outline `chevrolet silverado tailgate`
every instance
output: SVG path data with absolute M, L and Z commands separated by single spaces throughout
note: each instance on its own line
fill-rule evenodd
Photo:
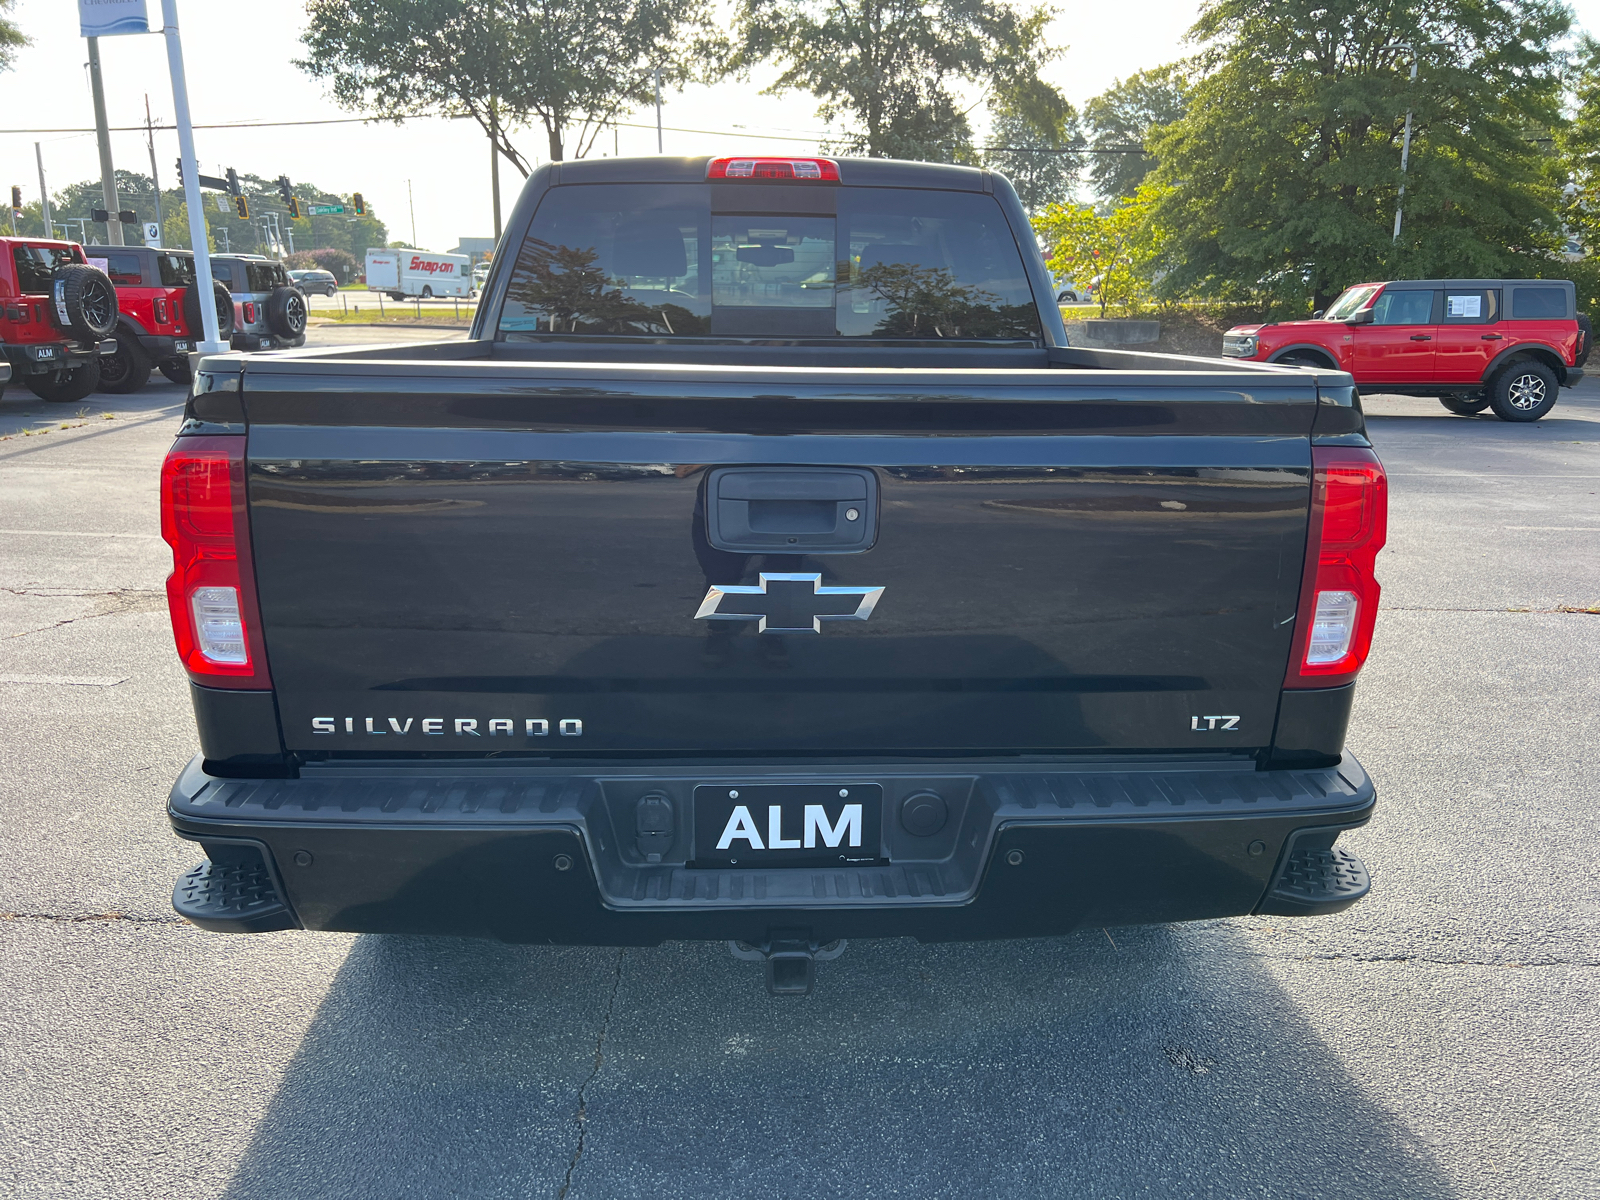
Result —
M 1292 636 L 1306 538 L 1315 383 L 1308 374 L 716 367 L 309 358 L 250 363 L 244 379 L 251 530 L 266 648 L 287 747 L 309 755 L 768 755 L 1247 752 L 1269 744 Z

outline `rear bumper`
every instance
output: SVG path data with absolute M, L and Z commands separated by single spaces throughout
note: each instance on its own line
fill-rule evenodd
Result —
M 192 338 L 167 335 L 140 334 L 138 338 L 140 344 L 153 361 L 161 362 L 173 359 L 180 359 L 195 349 L 196 343 Z
M 1349 755 L 1334 768 L 1264 772 L 1239 763 L 1110 763 L 962 769 L 951 764 L 660 768 L 635 773 L 577 774 L 560 767 L 364 764 L 306 768 L 299 779 L 222 779 L 192 761 L 171 790 L 168 815 L 178 836 L 201 843 L 220 870 L 251 872 L 248 911 L 177 905 L 198 924 L 221 931 L 247 932 L 277 928 L 481 936 L 508 941 L 598 945 L 653 945 L 669 939 L 738 940 L 760 945 L 774 928 L 809 930 L 814 940 L 905 935 L 932 942 L 1054 935 L 1083 926 L 1157 923 L 1271 912 L 1293 915 L 1337 911 L 1366 891 L 1309 892 L 1294 856 L 1328 855 L 1339 832 L 1367 822 L 1375 803 L 1374 785 Z M 693 787 L 705 783 L 803 782 L 876 782 L 883 787 L 884 866 L 699 869 L 689 867 Z M 654 864 L 637 847 L 634 805 L 649 792 L 669 795 L 678 815 L 668 848 Z M 896 819 L 902 799 L 932 790 L 948 803 L 949 821 L 933 836 L 915 837 Z M 193 897 L 201 886 L 188 876 L 178 891 Z M 1300 890 L 1279 894 L 1292 875 Z
M 1582 380 L 1586 374 L 1584 368 L 1572 366 L 1564 367 L 1562 386 L 1571 387 Z
M 304 333 L 292 338 L 282 337 L 270 332 L 261 333 L 242 331 L 233 333 L 231 344 L 233 349 L 244 351 L 296 348 L 304 345 L 306 339 Z
M 114 340 L 108 343 L 97 343 L 86 345 L 64 341 L 52 341 L 36 343 L 12 343 L 4 345 L 4 354 L 15 376 L 52 373 L 64 369 L 73 369 L 116 349 Z

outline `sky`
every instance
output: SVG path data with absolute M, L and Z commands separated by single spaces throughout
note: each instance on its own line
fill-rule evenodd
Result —
M 488 141 L 473 122 L 432 119 L 405 122 L 195 130 L 201 172 L 221 175 L 227 167 L 269 178 L 285 174 L 343 195 L 358 190 L 396 238 L 443 252 L 465 237 L 492 234 Z M 348 119 L 314 79 L 294 65 L 305 20 L 303 0 L 177 0 L 192 118 L 195 125 Z M 0 80 L 0 157 L 11 169 L 0 185 L 21 184 L 25 203 L 38 199 L 34 142 L 40 143 L 50 191 L 100 174 L 93 132 L 36 132 L 94 127 L 85 42 L 78 34 L 77 6 L 69 0 L 19 0 L 10 16 L 34 42 Z M 1136 71 L 1172 61 L 1188 52 L 1183 37 L 1197 15 L 1198 0 L 1122 0 L 1115 4 L 1064 5 L 1049 38 L 1068 49 L 1045 73 L 1076 106 Z M 669 154 L 811 153 L 825 128 L 815 115 L 815 100 L 804 94 L 764 96 L 760 77 L 692 88 L 663 97 L 664 151 Z M 110 125 L 142 128 L 110 134 L 115 167 L 150 174 L 150 157 L 143 130 L 146 95 L 153 118 L 171 124 L 173 111 L 164 37 L 154 33 L 101 39 L 101 59 Z M 603 136 L 595 151 L 650 155 L 657 150 L 654 108 L 631 115 L 614 140 Z M 175 185 L 176 132 L 155 133 L 156 161 L 164 187 Z M 502 207 L 509 213 L 521 182 L 517 170 L 501 160 Z M 518 147 L 532 161 L 544 161 L 542 129 L 516 134 Z M 1573 5 L 1581 25 L 1600 30 L 1600 0 L 1581 0 Z M 160 25 L 160 0 L 149 0 L 152 27 Z

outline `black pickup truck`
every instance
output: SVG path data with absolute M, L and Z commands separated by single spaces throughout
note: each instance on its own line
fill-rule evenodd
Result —
M 925 941 L 1056 935 L 1086 926 L 1338 911 L 1367 892 L 1367 870 L 1334 840 L 1371 817 L 1375 788 L 1343 746 L 1354 686 L 1372 636 L 1387 491 L 1350 377 L 1340 372 L 1070 348 L 1028 220 L 1004 177 L 971 168 L 874 160 L 660 158 L 549 164 L 527 182 L 468 341 L 206 357 L 163 474 L 163 527 L 177 564 L 168 591 L 202 747 L 170 792 L 172 826 L 207 856 L 175 889 L 177 911 L 213 931 L 326 930 L 485 936 L 519 942 L 650 946 L 666 939 L 722 939 L 765 964 L 774 991 L 807 991 L 817 960 L 845 938 L 910 935 Z

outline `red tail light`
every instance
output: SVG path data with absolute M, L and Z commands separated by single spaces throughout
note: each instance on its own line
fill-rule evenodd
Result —
M 223 688 L 268 689 L 272 686 L 267 669 L 251 559 L 244 482 L 244 436 L 202 436 L 178 438 L 162 467 L 161 513 L 162 535 L 173 550 L 174 568 L 167 582 L 169 606 L 179 656 L 194 683 Z
M 838 182 L 840 178 L 838 164 L 833 160 L 816 158 L 743 157 L 713 158 L 708 165 L 706 179 L 830 182 Z
M 1301 589 L 1294 649 L 1284 686 L 1294 688 L 1334 687 L 1353 681 L 1365 661 L 1371 645 L 1380 592 L 1374 572 L 1376 555 L 1386 541 L 1387 485 L 1383 467 L 1371 450 L 1337 447 L 1313 447 L 1314 479 L 1306 561 Z
M 154 318 L 158 324 L 164 324 L 169 322 L 169 308 L 166 300 L 162 298 L 157 298 L 153 300 Z
M 243 302 L 242 307 L 244 324 L 251 325 L 255 323 L 256 319 L 256 305 L 252 302 Z

